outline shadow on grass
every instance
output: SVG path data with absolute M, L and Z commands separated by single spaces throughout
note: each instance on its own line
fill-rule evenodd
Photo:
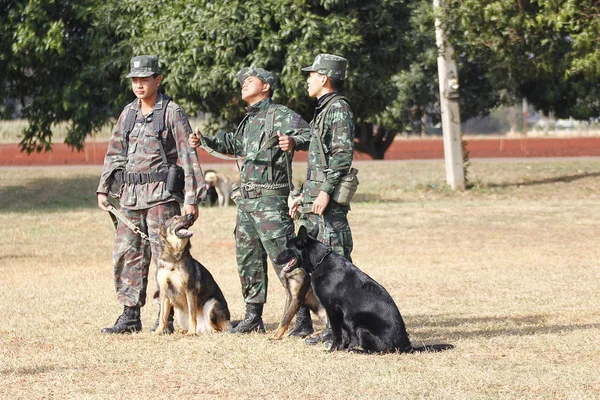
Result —
M 545 322 L 550 315 L 541 314 L 537 315 L 513 316 L 458 318 L 449 318 L 437 317 L 433 319 L 429 316 L 412 316 L 407 319 L 408 330 L 416 331 L 428 341 L 449 341 L 468 338 L 481 337 L 490 338 L 502 336 L 523 336 L 543 334 L 550 334 L 600 328 L 600 323 L 587 324 L 549 325 Z M 489 326 L 481 329 L 481 324 Z
M 58 367 L 47 365 L 42 366 L 16 368 L 0 369 L 0 375 L 14 375 L 19 376 L 36 375 L 56 371 Z
M 92 208 L 96 207 L 96 190 L 98 183 L 98 178 L 94 177 L 71 177 L 66 179 L 54 178 L 41 178 L 30 181 L 25 184 L 21 185 L 4 186 L 0 187 L 0 212 L 63 211 L 78 209 Z
M 517 182 L 497 184 L 484 184 L 483 186 L 487 188 L 504 188 L 517 186 L 532 186 L 548 184 L 557 183 L 570 183 L 581 179 L 597 177 L 600 176 L 600 172 L 596 172 L 592 173 L 583 173 L 572 175 L 563 176 L 523 182 Z

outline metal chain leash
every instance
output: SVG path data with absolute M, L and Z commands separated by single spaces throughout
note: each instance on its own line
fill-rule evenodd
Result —
M 287 182 L 283 183 L 270 183 L 260 184 L 253 182 L 247 182 L 242 184 L 239 186 L 243 188 L 247 191 L 251 191 L 257 188 L 270 190 L 279 189 L 289 186 Z
M 161 245 L 158 241 L 150 237 L 139 229 L 139 227 L 134 224 L 129 220 L 112 205 L 108 202 L 103 202 L 104 206 L 108 208 L 108 211 L 130 228 L 133 232 L 137 234 L 144 239 L 147 240 L 156 245 Z

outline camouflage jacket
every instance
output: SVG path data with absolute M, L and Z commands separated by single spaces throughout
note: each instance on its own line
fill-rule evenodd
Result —
M 247 108 L 247 113 L 235 132 L 220 132 L 214 137 L 203 137 L 203 142 L 209 147 L 220 153 L 238 156 L 248 156 L 243 160 L 240 170 L 240 178 L 242 185 L 252 183 L 259 185 L 275 185 L 279 187 L 288 187 L 287 169 L 288 167 L 291 174 L 291 163 L 294 153 L 289 151 L 287 159 L 284 152 L 276 144 L 271 147 L 271 159 L 269 159 L 269 151 L 265 150 L 258 152 L 268 139 L 265 133 L 265 127 L 267 111 L 273 103 L 271 99 L 267 98 Z M 283 134 L 298 128 L 308 128 L 308 124 L 297 113 L 279 104 L 274 116 L 273 136 L 279 132 Z M 265 196 L 252 199 L 237 199 L 237 206 L 243 211 L 249 212 L 282 209 L 287 209 L 287 196 Z M 272 179 L 269 181 L 269 164 L 271 165 Z M 290 163 L 286 168 L 286 162 Z
M 343 176 L 350 170 L 354 153 L 354 130 L 353 113 L 348 103 L 343 99 L 325 98 L 315 110 L 315 115 L 310 124 L 310 133 L 305 131 L 294 137 L 296 141 L 296 150 L 308 150 L 308 169 L 315 171 L 324 171 L 324 179 L 306 181 L 303 188 L 303 204 L 313 203 L 321 190 L 331 195 Z M 316 137 L 322 118 L 325 118 L 321 137 L 327 168 L 322 165 L 319 142 Z M 331 99 L 333 102 L 325 116 L 321 112 Z
M 173 101 L 169 101 L 165 114 L 165 128 L 162 133 L 162 142 L 167 159 L 169 163 L 177 163 L 184 169 L 185 179 L 184 196 L 167 191 L 163 181 L 148 182 L 144 184 L 126 183 L 122 185 L 118 194 L 121 206 L 130 209 L 138 210 L 148 208 L 154 205 L 174 200 L 188 204 L 196 204 L 204 194 L 205 188 L 203 176 L 195 149 L 191 148 L 188 142 L 188 135 L 193 131 L 183 110 Z M 157 136 L 153 129 L 152 120 L 155 110 L 144 117 L 139 109 L 139 99 L 123 108 L 109 143 L 99 184 L 96 193 L 109 193 L 111 185 L 112 175 L 115 170 L 122 169 L 130 173 L 145 173 L 162 171 L 167 168 L 163 162 Z M 128 145 L 124 136 L 125 120 L 128 112 L 131 107 L 137 110 L 135 125 L 129 135 Z M 154 110 L 161 109 L 166 97 L 159 92 Z

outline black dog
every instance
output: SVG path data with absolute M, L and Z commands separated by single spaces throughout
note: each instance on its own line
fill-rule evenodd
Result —
M 284 272 L 300 267 L 310 274 L 312 287 L 315 295 L 324 307 L 330 322 L 333 338 L 331 351 L 347 349 L 347 350 L 367 352 L 391 352 L 438 351 L 451 348 L 451 345 L 439 345 L 416 348 L 412 346 L 399 310 L 388 292 L 379 284 L 343 257 L 333 252 L 331 248 L 315 239 L 318 233 L 318 225 L 308 234 L 305 227 L 300 227 L 297 237 L 289 240 L 287 244 L 287 249 L 278 256 L 275 262 L 284 266 Z

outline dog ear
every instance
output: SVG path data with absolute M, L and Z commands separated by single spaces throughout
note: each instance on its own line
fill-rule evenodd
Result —
M 318 223 L 314 225 L 309 234 L 309 236 L 315 239 L 319 238 L 318 237 L 319 229 L 319 225 Z
M 297 235 L 297 239 L 298 247 L 305 247 L 307 242 L 307 230 L 305 226 L 303 225 L 301 226 L 300 227 Z

